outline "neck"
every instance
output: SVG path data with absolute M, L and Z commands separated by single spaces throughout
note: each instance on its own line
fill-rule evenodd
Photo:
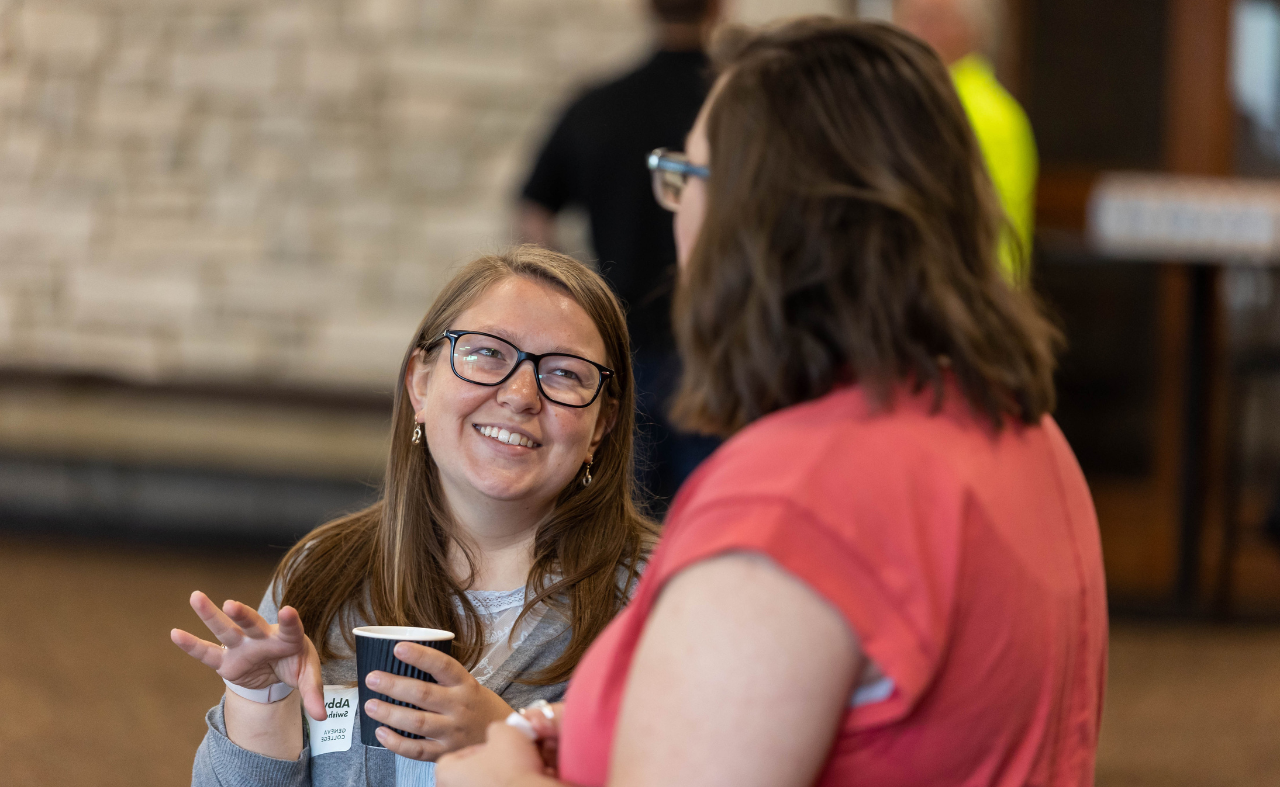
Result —
M 688 52 L 701 50 L 704 44 L 705 28 L 702 23 L 671 23 L 665 22 L 659 24 L 658 37 L 660 48 L 665 51 Z
M 552 512 L 552 504 L 531 504 L 525 501 L 497 501 L 472 495 L 454 493 L 446 484 L 445 495 L 454 519 L 458 539 L 466 545 L 476 562 L 471 590 L 510 590 L 525 585 L 533 563 L 533 548 L 538 526 Z M 450 568 L 455 578 L 465 580 L 469 571 L 466 557 L 460 549 L 453 549 L 450 556 Z

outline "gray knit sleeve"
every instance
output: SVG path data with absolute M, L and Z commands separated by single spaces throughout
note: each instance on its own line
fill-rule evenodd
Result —
M 258 612 L 270 623 L 274 624 L 278 622 L 279 606 L 280 587 L 277 582 L 266 590 L 258 608 Z
M 206 714 L 208 730 L 197 751 L 193 769 L 192 787 L 311 787 L 309 747 L 304 747 L 298 760 L 279 760 L 248 751 L 238 746 L 227 737 L 222 702 Z

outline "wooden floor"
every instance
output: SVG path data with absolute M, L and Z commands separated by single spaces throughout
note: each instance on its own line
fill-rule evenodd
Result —
M 270 554 L 222 549 L 170 548 L 44 540 L 6 536 L 0 538 L 0 729 L 0 782 L 26 787 L 183 785 L 189 782 L 192 756 L 204 732 L 203 713 L 222 693 L 218 679 L 168 642 L 170 627 L 200 625 L 185 603 L 190 590 L 202 589 L 217 601 L 232 597 L 256 604 L 274 562 Z M 1111 672 L 1097 780 L 1102 787 L 1280 785 L 1280 629 L 1179 626 L 1119 622 L 1113 626 Z

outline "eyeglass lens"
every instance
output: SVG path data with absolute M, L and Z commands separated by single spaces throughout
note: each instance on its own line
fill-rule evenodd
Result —
M 655 169 L 651 171 L 654 195 L 657 201 L 662 207 L 670 211 L 676 211 L 679 206 L 681 193 L 688 179 L 688 174 L 661 169 Z
M 601 385 L 601 372 L 592 364 L 573 356 L 551 354 L 544 356 L 538 361 L 536 371 L 543 394 L 552 401 L 571 406 L 582 406 L 592 401 Z M 456 374 L 469 382 L 490 385 L 500 382 L 511 372 L 519 352 L 514 346 L 502 340 L 478 334 L 461 334 L 455 341 L 453 367 Z

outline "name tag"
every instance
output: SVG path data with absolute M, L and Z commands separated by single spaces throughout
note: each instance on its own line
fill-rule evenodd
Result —
M 351 746 L 354 721 L 358 711 L 358 687 L 346 687 L 339 685 L 324 685 L 324 695 L 327 717 L 326 721 L 317 721 L 304 713 L 309 725 L 310 741 L 310 752 L 313 757 L 326 753 L 347 751 Z

